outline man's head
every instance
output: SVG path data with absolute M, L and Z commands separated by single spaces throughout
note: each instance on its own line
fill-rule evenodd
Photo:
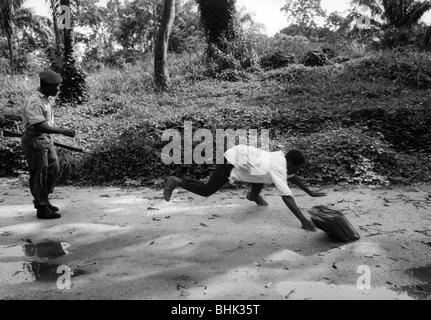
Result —
M 62 81 L 62 77 L 58 74 L 50 70 L 45 70 L 39 74 L 40 80 L 40 90 L 44 95 L 48 97 L 51 96 L 56 96 L 58 93 L 58 88 Z
M 301 151 L 297 150 L 290 150 L 286 155 L 286 159 L 288 172 L 292 174 L 297 173 L 297 172 L 302 166 L 305 162 L 305 160 L 304 156 Z

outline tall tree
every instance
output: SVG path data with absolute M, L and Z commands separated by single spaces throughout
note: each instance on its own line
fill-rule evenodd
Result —
M 21 7 L 25 0 L 2 0 L 0 3 L 0 18 L 1 16 L 0 24 L 0 28 L 7 38 L 8 44 L 10 62 L 11 70 L 14 71 L 14 38 L 15 28 L 13 19 L 15 11 Z
M 178 53 L 188 50 L 196 53 L 196 46 L 198 46 L 204 42 L 204 38 L 203 31 L 200 27 L 200 21 L 199 12 L 197 9 L 197 4 L 195 0 L 188 0 L 184 1 L 176 1 L 176 15 L 174 25 L 170 37 L 168 50 Z
M 62 29 L 63 31 L 64 56 L 66 59 L 66 57 L 71 56 L 73 49 L 73 40 L 72 36 L 73 34 L 73 30 L 72 17 L 66 17 L 66 21 L 63 22 L 66 24 L 70 21 L 70 26 L 65 25 Z M 66 16 L 67 15 L 69 11 L 71 14 L 71 0 L 60 0 L 60 5 L 69 8 L 68 11 L 65 11 Z M 71 19 L 68 22 L 67 19 Z
M 55 40 L 55 53 L 57 56 L 61 56 L 61 46 L 60 33 L 59 31 L 57 18 L 59 9 L 59 1 L 57 0 L 46 0 L 46 1 L 49 5 L 51 11 Z
M 382 0 L 383 5 L 384 9 L 384 16 L 386 20 L 388 25 L 393 27 L 400 28 L 410 28 L 415 25 L 417 25 L 425 13 L 431 9 L 431 1 L 404 0 Z
M 234 41 L 237 35 L 236 24 L 236 13 L 235 0 L 197 0 L 200 13 L 201 13 L 201 22 L 204 28 L 207 37 L 207 41 L 210 46 L 213 45 L 225 53 L 227 49 L 225 44 Z M 212 55 L 209 50 L 209 55 Z
M 60 16 L 57 16 L 60 12 L 65 21 L 61 21 L 58 25 L 59 29 L 61 29 L 63 37 L 63 58 L 62 65 L 58 68 L 63 78 L 63 81 L 60 87 L 60 92 L 58 97 L 61 102 L 70 103 L 82 103 L 88 99 L 88 88 L 83 71 L 77 66 L 73 54 L 73 21 L 72 2 L 76 9 L 79 5 L 79 0 L 53 0 L 52 4 L 52 8 L 55 8 L 53 19 L 58 20 Z M 56 10 L 62 8 L 64 10 Z
M 157 30 L 159 26 L 161 11 L 160 13 L 161 5 L 160 0 L 133 0 L 135 1 L 125 2 L 124 7 L 121 8 L 121 15 L 119 21 L 119 25 L 115 33 L 119 42 L 125 50 L 132 50 L 149 51 L 153 49 L 154 41 L 157 37 Z
M 174 22 L 175 16 L 175 0 L 164 0 L 164 4 L 162 14 L 162 16 L 156 42 L 154 56 L 154 76 L 155 86 L 157 91 L 164 91 L 169 90 L 171 84 L 170 79 L 167 63 L 167 57 L 169 36 Z
M 285 6 L 280 10 L 286 12 L 288 21 L 290 24 L 297 25 L 299 29 L 307 29 L 316 27 L 316 18 L 324 18 L 326 15 L 324 11 L 321 6 L 321 0 L 288 0 Z
M 371 13 L 371 23 L 374 20 L 375 25 L 380 25 L 384 29 L 389 28 L 408 29 L 418 24 L 425 13 L 431 9 L 431 1 L 415 0 L 352 0 L 352 3 L 355 7 L 351 15 L 355 18 L 359 15 L 358 11 L 358 7 L 365 7 L 369 9 Z
M 415 43 L 411 32 L 414 27 L 418 26 L 421 19 L 425 13 L 431 9 L 431 1 L 417 0 L 352 0 L 353 9 L 347 18 L 345 26 L 350 25 L 362 15 L 364 15 L 363 8 L 367 8 L 370 13 L 369 19 L 371 28 L 377 31 L 382 31 L 383 36 L 381 44 L 386 47 L 394 47 L 411 43 Z M 425 38 L 425 45 L 428 43 Z M 370 35 L 374 35 L 372 31 Z
M 49 6 L 51 12 L 52 18 L 52 23 L 55 39 L 55 43 L 54 50 L 51 51 L 50 56 L 51 60 L 54 62 L 52 67 L 59 72 L 61 68 L 63 61 L 64 44 L 65 44 L 64 38 L 65 34 L 65 28 L 62 26 L 65 21 L 59 21 L 62 13 L 61 6 L 66 6 L 70 8 L 70 12 L 76 15 L 80 4 L 80 0 L 44 0 Z M 73 32 L 71 29 L 71 35 Z
M 22 44 L 28 45 L 31 50 L 33 50 L 46 47 L 52 38 L 53 35 L 51 29 L 51 22 L 48 17 L 41 16 L 34 14 L 32 10 L 28 8 L 19 8 L 15 13 L 13 21 L 16 28 L 16 33 L 18 48 L 20 48 Z

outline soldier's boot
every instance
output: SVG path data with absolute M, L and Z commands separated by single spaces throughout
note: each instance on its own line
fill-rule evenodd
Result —
M 48 201 L 47 204 L 48 209 L 54 212 L 59 212 L 59 208 L 53 205 Z M 38 209 L 40 205 L 34 200 L 33 201 L 35 210 L 36 209 Z
M 47 205 L 50 210 L 54 212 L 58 212 L 59 210 L 59 208 L 53 205 L 48 201 L 48 204 Z
M 61 215 L 55 212 L 51 211 L 47 205 L 39 205 L 37 209 L 37 218 L 40 219 L 57 219 L 61 217 Z

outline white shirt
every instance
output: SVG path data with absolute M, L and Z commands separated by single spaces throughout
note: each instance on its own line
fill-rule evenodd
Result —
M 284 153 L 280 151 L 278 152 L 268 152 L 251 146 L 239 145 L 228 150 L 224 155 L 228 162 L 234 166 L 230 176 L 230 183 L 237 181 L 259 184 L 274 184 L 281 196 L 293 196 L 292 192 L 288 186 L 287 179 L 292 176 L 287 176 L 287 165 Z

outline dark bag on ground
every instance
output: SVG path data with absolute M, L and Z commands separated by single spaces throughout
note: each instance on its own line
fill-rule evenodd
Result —
M 313 208 L 309 212 L 312 220 L 316 227 L 326 232 L 329 236 L 335 240 L 342 242 L 351 242 L 360 239 L 360 237 L 358 233 L 355 229 L 342 213 L 336 210 L 329 208 L 325 206 L 318 206 Z

